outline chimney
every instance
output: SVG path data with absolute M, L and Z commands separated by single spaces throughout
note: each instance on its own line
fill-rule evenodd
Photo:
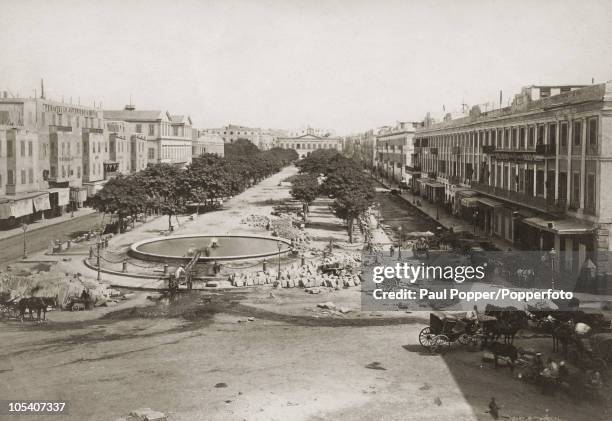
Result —
M 44 79 L 41 78 L 41 99 L 45 99 L 44 86 Z

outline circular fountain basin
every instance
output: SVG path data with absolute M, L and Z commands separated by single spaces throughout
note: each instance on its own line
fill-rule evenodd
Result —
M 203 251 L 200 261 L 246 260 L 279 255 L 279 243 L 280 247 L 280 254 L 285 254 L 290 251 L 291 243 L 286 240 L 273 237 L 241 235 L 178 235 L 166 237 L 159 237 L 136 242 L 130 246 L 130 255 L 143 260 L 152 261 L 161 261 L 186 262 L 191 261 L 194 250 L 204 250 L 207 246 L 209 251 L 208 257 Z M 216 240 L 218 247 L 210 246 Z

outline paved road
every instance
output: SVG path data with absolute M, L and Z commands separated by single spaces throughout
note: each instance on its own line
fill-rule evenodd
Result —
M 89 230 L 97 227 L 100 221 L 100 216 L 96 213 L 74 218 L 58 224 L 51 225 L 26 233 L 26 239 L 28 251 L 33 253 L 48 248 L 51 240 L 59 238 L 64 240 L 72 232 L 80 230 Z M 0 264 L 5 264 L 22 257 L 23 253 L 23 235 L 18 235 L 10 238 L 0 240 Z

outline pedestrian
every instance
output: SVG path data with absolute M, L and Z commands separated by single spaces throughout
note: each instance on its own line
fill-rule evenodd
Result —
M 494 419 L 498 419 L 499 417 L 499 409 L 500 409 L 496 402 L 494 397 L 492 397 L 490 402 L 489 403 L 488 408 L 489 406 L 489 412 L 493 418 Z

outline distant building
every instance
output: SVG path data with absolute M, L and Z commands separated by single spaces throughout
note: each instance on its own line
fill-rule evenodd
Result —
M 295 150 L 300 158 L 304 158 L 316 149 L 333 149 L 342 152 L 343 142 L 342 138 L 334 137 L 322 137 L 314 135 L 312 130 L 305 134 L 295 137 L 280 137 L 276 139 L 276 146 L 285 149 L 291 149 Z
M 224 142 L 220 135 L 216 134 L 212 134 L 202 133 L 197 139 L 193 141 L 192 146 L 192 157 L 194 158 L 206 153 L 210 154 L 214 154 L 223 157 L 224 155 Z
M 191 119 L 187 116 L 175 115 L 156 110 L 136 110 L 134 106 L 129 105 L 123 110 L 104 110 L 104 119 L 112 121 L 122 121 L 130 124 L 128 130 L 132 133 L 146 136 L 147 144 L 147 163 L 162 163 L 185 164 L 191 163 L 193 132 Z
M 287 131 L 276 129 L 268 129 L 256 128 L 230 124 L 219 128 L 200 129 L 199 133 L 201 134 L 219 135 L 225 143 L 232 143 L 240 139 L 247 140 L 251 142 L 261 150 L 267 150 L 274 147 L 277 137 L 287 137 Z

